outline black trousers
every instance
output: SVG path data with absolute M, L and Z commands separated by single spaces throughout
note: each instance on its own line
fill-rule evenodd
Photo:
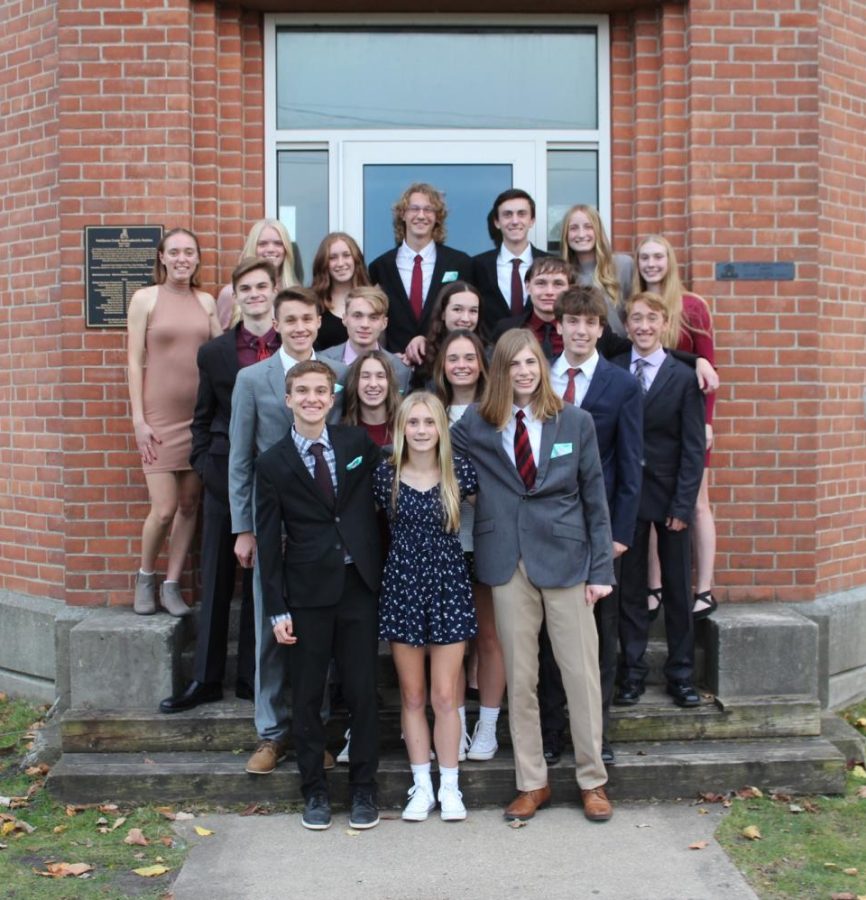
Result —
M 555 660 L 545 621 L 539 636 L 539 677 L 538 694 L 542 735 L 563 735 L 568 725 L 566 710 L 566 697 L 559 668 Z M 603 719 L 603 731 L 606 739 L 610 708 L 614 692 L 617 668 L 618 636 L 619 586 L 617 582 L 612 593 L 595 604 L 594 611 L 599 643 L 599 661 Z M 621 557 L 614 561 L 615 576 L 618 583 L 620 578 Z
M 328 789 L 323 767 L 325 729 L 320 714 L 330 661 L 334 659 L 350 715 L 351 734 L 349 768 L 349 789 L 374 787 L 378 764 L 378 713 L 376 689 L 376 677 L 378 650 L 378 597 L 368 589 L 353 565 L 347 565 L 343 594 L 335 605 L 322 607 L 292 608 L 293 629 L 298 638 L 298 643 L 289 647 L 292 684 L 292 729 L 305 800 L 313 793 Z
M 192 677 L 197 681 L 222 683 L 225 673 L 230 608 L 235 584 L 236 562 L 228 496 L 227 456 L 208 456 L 203 496 L 203 517 L 201 551 L 202 586 L 198 629 Z M 255 637 L 252 586 L 252 569 L 243 571 L 242 596 L 237 656 L 237 680 L 253 687 L 255 683 Z
M 690 544 L 691 532 L 689 528 L 676 532 L 668 530 L 663 523 L 655 523 L 656 528 L 663 594 L 663 609 L 668 651 L 663 673 L 668 682 L 692 682 L 694 667 L 694 631 L 692 614 Z M 638 519 L 633 547 L 623 555 L 620 603 L 620 637 L 622 652 L 621 682 L 629 681 L 643 684 L 649 669 L 645 659 L 650 625 L 647 606 L 648 550 L 651 521 Z

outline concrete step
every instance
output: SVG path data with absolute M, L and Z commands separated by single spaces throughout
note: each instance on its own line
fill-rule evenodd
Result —
M 757 740 L 641 742 L 617 746 L 617 765 L 610 769 L 610 794 L 615 800 L 689 797 L 704 792 L 722 793 L 748 785 L 794 793 L 839 793 L 844 789 L 845 759 L 824 737 Z M 294 762 L 284 761 L 271 776 L 253 776 L 244 772 L 245 754 L 226 751 L 192 752 L 141 753 L 65 753 L 48 775 L 47 786 L 60 801 L 78 803 L 109 801 L 167 803 L 190 801 L 230 804 L 258 802 L 301 803 L 300 778 Z M 502 749 L 492 761 L 461 763 L 461 787 L 468 807 L 504 805 L 514 797 L 513 759 L 508 749 Z M 378 780 L 381 807 L 398 809 L 404 802 L 411 778 L 405 753 L 391 752 L 381 757 Z M 548 772 L 556 803 L 572 804 L 578 801 L 573 767 L 564 761 Z M 345 802 L 348 789 L 346 766 L 340 766 L 328 775 L 335 805 Z
M 72 753 L 115 752 L 231 751 L 252 749 L 256 741 L 252 703 L 230 699 L 167 716 L 152 709 L 112 710 L 69 710 L 64 714 L 61 727 L 63 751 Z M 704 693 L 701 706 L 695 709 L 679 709 L 659 686 L 651 686 L 635 707 L 614 707 L 611 712 L 610 739 L 617 742 L 812 736 L 820 734 L 820 709 L 816 699 L 755 697 L 746 702 L 725 702 Z M 401 750 L 399 696 L 395 689 L 382 690 L 383 704 L 380 713 L 380 744 L 383 750 Z M 346 710 L 336 710 L 327 725 L 328 747 L 339 750 L 348 722 Z M 501 745 L 509 744 L 507 710 L 501 712 L 498 732 Z M 467 714 L 470 730 L 475 723 L 477 703 L 469 703 Z

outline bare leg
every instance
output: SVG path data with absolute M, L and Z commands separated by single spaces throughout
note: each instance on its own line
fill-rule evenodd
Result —
M 452 644 L 430 646 L 431 668 L 431 702 L 434 712 L 434 743 L 440 766 L 455 768 L 458 764 L 458 754 L 461 731 L 460 719 L 457 711 L 458 703 L 458 690 L 465 649 L 465 641 Z
M 695 589 L 697 594 L 711 589 L 713 580 L 716 546 L 716 531 L 712 509 L 709 502 L 708 481 L 709 470 L 705 468 L 696 504 L 692 536 L 695 565 Z M 696 612 L 703 608 L 707 608 L 710 604 L 700 600 L 695 609 Z
M 656 610 L 660 604 L 659 595 L 662 585 L 660 564 L 658 554 L 658 545 L 657 536 L 654 525 L 650 525 L 649 534 L 648 567 L 648 583 L 646 587 L 648 591 L 653 591 L 648 596 L 647 604 L 650 612 Z
M 190 470 L 176 473 L 177 495 L 177 507 L 173 520 L 167 569 L 166 580 L 179 582 L 184 566 L 195 532 L 199 499 L 201 491 L 201 483 L 197 472 Z
M 485 707 L 500 708 L 504 694 L 506 682 L 504 661 L 496 630 L 491 591 L 487 585 L 475 584 L 473 589 L 478 625 L 478 634 L 476 642 L 478 661 L 478 681 L 480 704 Z
M 170 527 L 178 508 L 178 487 L 175 473 L 151 473 L 145 475 L 151 507 L 143 525 L 140 567 L 144 572 L 151 572 L 155 571 L 156 560 L 163 546 Z
M 427 688 L 425 670 L 425 648 L 412 646 L 407 644 L 392 642 L 391 647 L 394 663 L 397 671 L 401 696 L 401 723 L 410 763 L 414 765 L 430 764 L 430 733 L 426 715 Z

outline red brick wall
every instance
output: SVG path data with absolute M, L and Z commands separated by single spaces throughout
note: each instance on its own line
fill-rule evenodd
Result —
M 866 256 L 866 24 L 866 3 L 855 0 L 823 0 L 818 23 L 819 212 L 817 320 L 801 323 L 804 330 L 813 329 L 818 346 L 817 368 L 809 373 L 810 389 L 819 418 L 817 425 L 817 576 L 820 594 L 862 585 L 866 545 L 866 446 L 864 442 L 864 349 L 866 345 L 866 306 L 864 302 L 864 260 Z
M 58 205 L 57 38 L 56 4 L 48 0 L 19 0 L 0 4 L 0 118 L 4 122 L 0 144 L 0 280 L 0 333 L 3 337 L 0 373 L 0 541 L 3 563 L 0 567 L 0 588 L 63 599 L 63 549 L 61 425 L 61 334 L 59 271 Z

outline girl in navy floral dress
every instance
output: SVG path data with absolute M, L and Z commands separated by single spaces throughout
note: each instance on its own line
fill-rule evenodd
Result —
M 440 401 L 430 393 L 411 393 L 401 404 L 395 427 L 394 454 L 375 471 L 374 486 L 377 502 L 387 511 L 391 533 L 380 598 L 380 638 L 390 641 L 401 690 L 401 720 L 414 780 L 402 818 L 422 822 L 436 806 L 430 773 L 430 733 L 426 717 L 427 684 L 424 659 L 428 647 L 430 655 L 430 695 L 435 717 L 433 740 L 439 762 L 440 782 L 438 797 L 443 821 L 464 820 L 466 812 L 458 786 L 458 750 L 460 735 L 457 694 L 466 641 L 477 634 L 471 583 L 459 537 L 460 501 L 478 490 L 472 464 L 463 457 L 452 458 L 447 415 Z

